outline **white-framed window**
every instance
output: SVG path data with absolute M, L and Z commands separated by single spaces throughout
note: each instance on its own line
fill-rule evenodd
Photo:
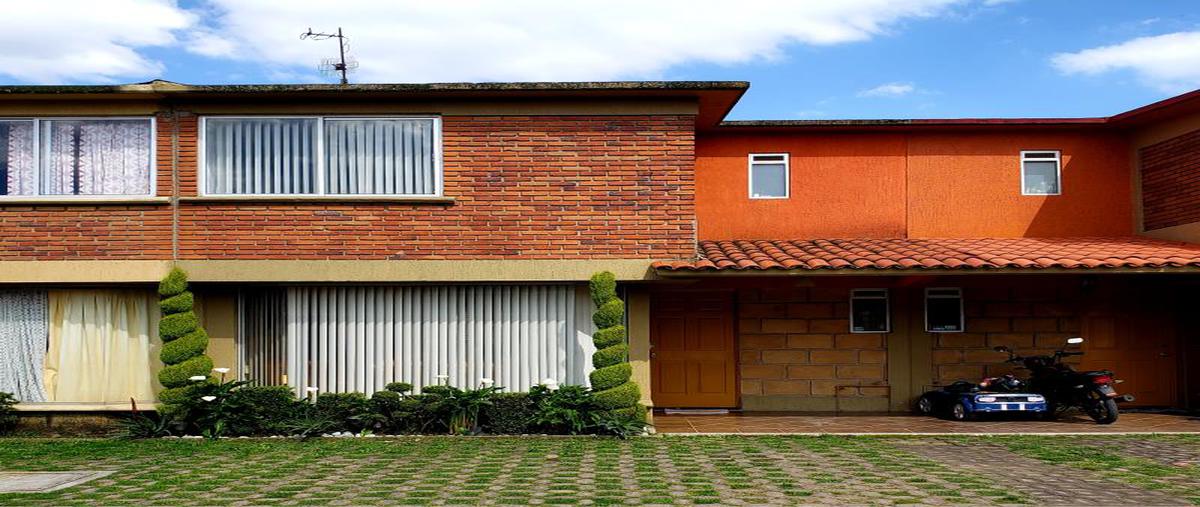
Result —
M 67 199 L 102 197 L 148 197 L 154 195 L 155 172 L 155 122 L 153 117 L 49 117 L 45 118 L 0 118 L 0 200 L 7 198 L 49 197 Z
M 229 116 L 201 117 L 200 164 L 201 193 L 207 196 L 436 196 L 442 196 L 441 121 L 437 117 Z
M 960 288 L 925 288 L 925 327 L 927 332 L 948 333 L 961 332 L 965 331 L 964 321 L 962 292 Z
M 888 293 L 888 289 L 852 289 L 850 303 L 850 333 L 885 333 L 890 332 L 890 317 Z
M 789 169 L 789 153 L 774 153 L 772 154 L 750 154 L 748 158 L 749 184 L 749 195 L 751 199 L 786 199 L 790 196 Z
M 1056 150 L 1027 150 L 1020 152 L 1021 160 L 1021 185 L 1022 195 L 1061 195 L 1061 153 Z

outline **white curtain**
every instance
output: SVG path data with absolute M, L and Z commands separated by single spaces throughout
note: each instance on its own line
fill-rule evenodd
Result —
M 329 119 L 324 122 L 325 134 L 326 184 L 327 194 L 342 194 L 432 195 L 436 193 L 436 178 L 434 160 L 434 119 L 365 119 L 361 120 Z
M 43 167 L 42 193 L 56 195 L 149 195 L 151 191 L 151 125 L 149 120 L 42 120 Z
M 371 393 L 394 381 L 408 382 L 420 387 L 439 383 L 438 375 L 447 375 L 446 383 L 460 387 L 477 387 L 481 378 L 490 378 L 510 391 L 524 391 L 548 377 L 565 384 L 587 384 L 594 347 L 591 340 L 590 299 L 576 296 L 575 285 L 442 285 L 391 287 L 296 287 L 286 289 L 286 309 L 278 306 L 282 294 L 266 292 L 243 295 L 243 311 L 268 311 L 258 318 L 244 317 L 241 333 L 242 364 L 250 367 L 242 376 L 270 383 L 281 383 L 275 373 L 256 373 L 255 368 L 277 368 L 277 351 L 284 351 L 288 382 L 301 394 L 307 386 L 335 392 L 358 391 Z M 281 330 L 273 315 L 286 315 L 286 330 Z
M 127 402 L 131 398 L 145 402 L 154 401 L 158 385 L 155 376 L 160 366 L 160 344 L 157 334 L 158 310 L 154 293 L 146 291 L 71 290 L 49 292 L 49 344 L 46 359 L 45 383 L 48 401 L 67 402 Z
M 214 194 L 315 194 L 316 138 L 317 119 L 254 119 L 208 118 L 205 122 L 205 164 L 206 192 Z
M 34 123 L 29 120 L 9 121 L 0 121 L 0 195 L 36 195 L 37 191 L 34 161 Z
M 46 401 L 43 387 L 43 362 L 46 351 L 47 337 L 47 294 L 43 291 L 6 291 L 0 291 L 0 392 L 12 393 L 20 401 L 29 403 Z

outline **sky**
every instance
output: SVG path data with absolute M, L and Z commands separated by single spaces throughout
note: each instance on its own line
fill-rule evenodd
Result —
M 0 0 L 6 23 L 0 34 L 0 84 L 112 84 L 163 79 L 191 84 L 336 82 L 317 70 L 320 60 L 338 55 L 335 41 L 300 40 L 300 32 L 345 30 L 357 69 L 350 77 L 353 83 L 492 81 L 689 80 L 745 80 L 752 86 L 728 119 L 1039 117 L 1108 116 L 1200 87 L 1200 4 L 1195 0 L 577 0 L 503 0 Z

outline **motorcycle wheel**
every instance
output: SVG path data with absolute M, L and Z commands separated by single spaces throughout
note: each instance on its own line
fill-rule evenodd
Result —
M 1118 409 L 1115 400 L 1107 397 L 1102 399 L 1093 399 L 1086 411 L 1091 418 L 1098 424 L 1113 424 L 1118 418 Z

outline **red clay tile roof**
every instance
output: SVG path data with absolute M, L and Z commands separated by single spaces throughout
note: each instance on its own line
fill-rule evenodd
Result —
M 1200 267 L 1200 245 L 1128 237 L 1124 238 L 986 238 L 964 239 L 853 239 L 700 241 L 698 259 L 690 261 L 667 261 L 654 263 L 654 268 L 661 271 L 783 270 L 935 270 L 1045 269 L 1050 268 L 1081 269 L 1110 268 L 1159 268 Z

